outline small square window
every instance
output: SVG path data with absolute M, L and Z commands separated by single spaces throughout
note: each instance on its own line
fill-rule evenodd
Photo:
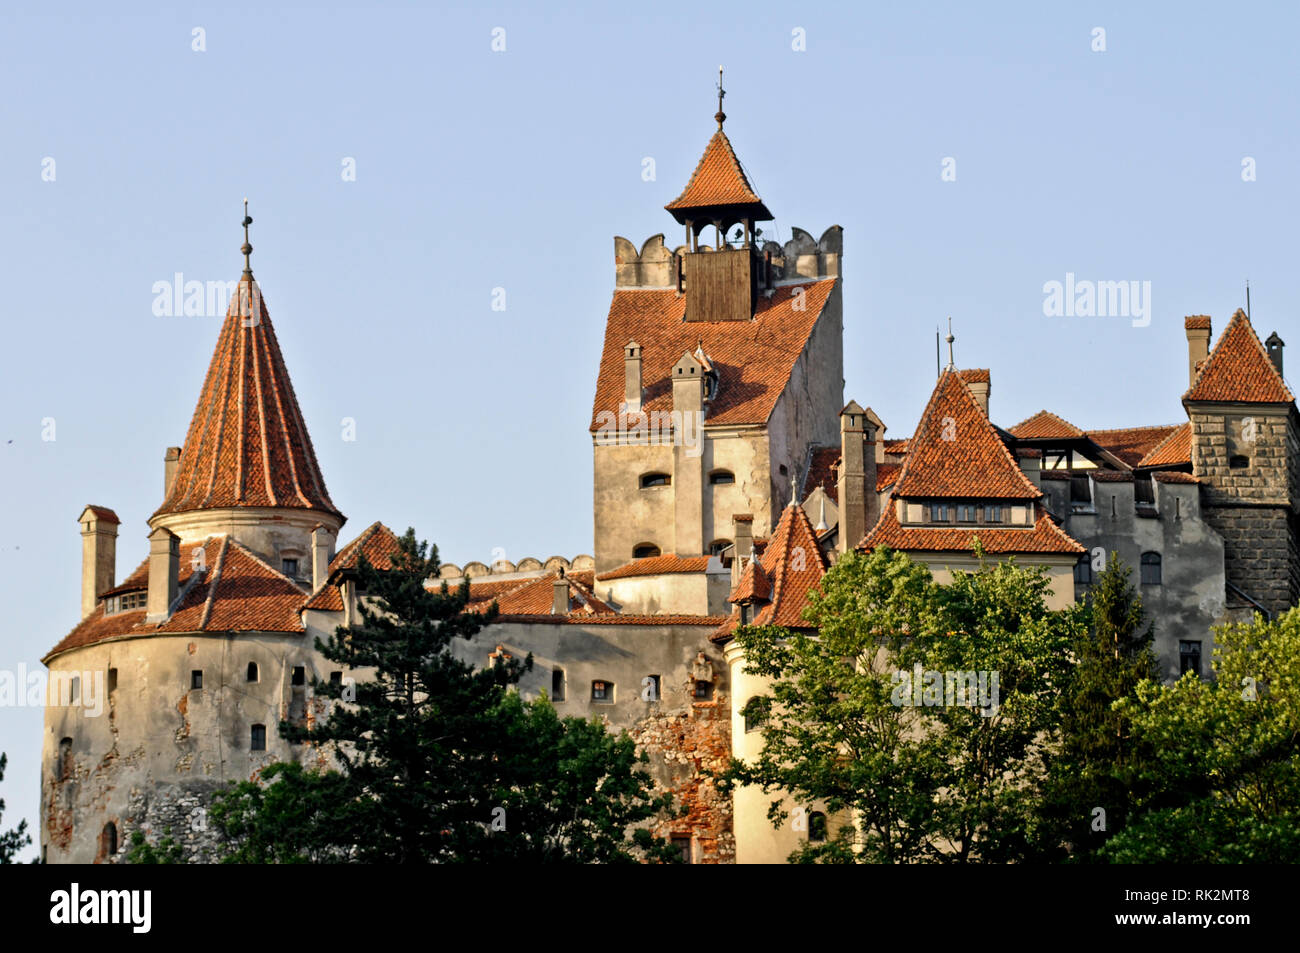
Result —
M 712 698 L 713 694 L 713 683 L 710 681 L 700 680 L 696 680 L 694 688 L 694 698 L 697 700 L 707 700 Z
M 957 507 L 957 520 L 960 522 L 975 522 L 977 509 L 975 505 L 971 504 L 959 504 Z
M 342 685 L 343 677 L 342 671 L 331 671 L 329 678 L 330 685 Z
M 614 687 L 612 682 L 601 680 L 594 680 L 592 683 L 591 698 L 593 702 L 608 703 L 613 701 L 613 691 Z
M 659 675 L 649 675 L 642 681 L 642 700 L 649 702 L 657 702 L 661 700 L 661 679 Z
M 295 558 L 286 558 L 282 560 L 282 570 L 285 575 L 296 578 L 298 574 L 299 560 Z
M 999 523 L 1003 522 L 1003 507 L 1000 505 L 985 505 L 983 510 L 984 516 L 985 523 Z
M 192 670 L 191 675 L 191 690 L 201 690 L 203 687 L 203 674 L 202 670 Z
M 940 522 L 945 523 L 950 522 L 950 508 L 948 504 L 940 503 L 933 503 L 929 505 L 929 514 L 931 522 Z
M 305 666 L 294 666 L 292 669 L 292 674 L 291 681 L 293 686 L 300 686 L 305 684 Z
M 688 835 L 671 835 L 671 843 L 673 847 L 677 848 L 681 855 L 682 862 L 688 864 L 692 863 L 692 838 Z
M 1199 678 L 1201 674 L 1201 641 L 1180 641 L 1179 645 L 1180 655 L 1180 675 L 1191 671 Z

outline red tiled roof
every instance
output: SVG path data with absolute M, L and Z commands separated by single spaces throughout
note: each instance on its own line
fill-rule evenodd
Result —
M 883 546 L 908 552 L 973 552 L 973 542 L 977 537 L 988 554 L 1040 554 L 1047 553 L 1076 554 L 1085 552 L 1084 548 L 1056 525 L 1042 506 L 1035 505 L 1036 521 L 1032 528 L 1003 527 L 999 528 L 969 527 L 938 528 L 930 526 L 904 526 L 899 523 L 893 506 L 885 507 L 880 520 L 857 548 L 861 550 L 870 550 Z
M 550 615 L 554 597 L 554 584 L 559 574 L 549 573 L 543 576 L 510 580 L 480 580 L 486 577 L 471 578 L 470 600 L 467 611 L 485 612 L 494 600 L 497 604 L 499 613 L 504 616 Z M 567 573 L 565 580 L 568 584 L 570 608 L 569 615 L 585 617 L 595 614 L 611 614 L 615 611 L 591 592 L 592 572 Z
M 217 536 L 199 542 L 183 541 L 180 545 L 179 587 L 184 596 L 168 620 L 160 624 L 144 624 L 144 609 L 106 615 L 102 603 L 48 653 L 46 659 L 70 649 L 85 646 L 113 637 L 196 632 L 277 632 L 300 633 L 304 631 L 299 612 L 304 594 L 299 586 L 228 536 Z M 148 559 L 127 579 L 147 579 Z M 195 571 L 202 566 L 203 572 L 195 579 Z
M 1295 399 L 1276 370 L 1243 311 L 1239 309 L 1230 320 L 1219 340 L 1202 366 L 1192 386 L 1183 396 L 1184 401 L 1245 402 L 1256 403 L 1287 403 Z
M 762 209 L 755 214 L 757 220 L 769 220 L 771 216 L 750 184 L 725 133 L 719 128 L 710 140 L 686 187 L 680 195 L 665 207 L 668 211 L 683 212 L 690 209 L 732 205 L 758 205 Z
M 1156 471 L 1151 475 L 1157 482 L 1168 483 L 1194 484 L 1200 482 L 1198 478 L 1188 473 L 1176 471 Z
M 837 489 L 838 467 L 841 456 L 841 448 L 836 446 L 817 447 L 812 450 L 802 492 L 801 499 L 805 499 L 816 488 L 821 486 L 831 500 L 837 502 Z
M 1133 482 L 1135 478 L 1132 471 L 1089 470 L 1087 473 L 1095 482 Z M 1074 472 L 1078 475 L 1078 470 Z
M 990 369 L 971 368 L 960 370 L 958 372 L 964 382 L 971 383 L 989 383 L 991 379 Z
M 84 508 L 91 511 L 97 519 L 115 524 L 120 524 L 120 520 L 112 509 L 92 504 L 89 504 Z
M 784 509 L 770 543 L 759 560 L 762 572 L 768 581 L 769 595 L 761 598 L 756 591 L 750 596 L 744 596 L 745 581 L 743 577 L 730 601 L 736 602 L 743 598 L 751 598 L 758 610 L 751 620 L 752 625 L 772 625 L 790 628 L 809 628 L 802 614 L 808 603 L 808 595 L 820 582 L 828 568 L 826 557 L 818 543 L 817 535 L 801 506 L 792 503 Z M 714 640 L 727 637 L 741 622 L 738 608 L 714 634 Z
M 684 322 L 685 298 L 671 289 L 622 289 L 615 291 L 609 311 L 590 429 L 596 433 L 607 420 L 600 417 L 604 411 L 617 417 L 625 395 L 624 345 L 633 338 L 642 345 L 643 411 L 667 414 L 672 410 L 671 370 L 684 351 L 695 351 L 701 340 L 719 376 L 718 393 L 707 409 L 705 424 L 765 424 L 781 395 L 837 280 L 825 279 L 778 287 L 771 299 L 759 295 L 753 321 Z M 627 421 L 629 429 L 637 425 L 635 416 Z M 795 289 L 803 289 L 802 299 L 795 298 Z M 802 310 L 794 308 L 797 300 L 802 300 Z
M 1146 467 L 1191 464 L 1191 424 L 1189 422 L 1173 428 L 1169 432 L 1161 441 L 1156 444 L 1138 461 L 1137 466 Z
M 170 493 L 154 515 L 212 508 L 251 506 L 303 508 L 339 515 L 328 494 L 261 292 L 255 292 L 257 320 L 242 314 L 240 300 L 250 294 L 251 277 L 244 275 L 230 304 L 189 429 Z
M 893 492 L 900 497 L 978 498 L 995 499 L 1037 499 L 1042 493 L 1023 473 L 959 375 L 949 368 L 941 374 L 915 433 L 911 439 L 905 465 Z
M 1072 439 L 1084 437 L 1084 432 L 1062 418 L 1044 409 L 1027 419 L 1008 429 L 1011 434 L 1020 439 Z
M 885 453 L 888 455 L 902 455 L 907 453 L 908 445 L 910 438 L 899 438 L 897 439 L 888 439 L 884 441 Z
M 903 467 L 903 464 L 889 463 L 877 464 L 877 475 L 876 492 L 881 492 L 893 485 L 896 481 Z
M 392 557 L 400 551 L 400 544 L 397 536 L 385 525 L 376 521 L 336 553 L 328 569 L 327 580 L 317 591 L 311 594 L 303 605 L 303 609 L 340 612 L 344 609 L 343 598 L 339 587 L 341 570 L 356 569 L 360 555 L 364 555 L 370 565 L 379 570 L 387 571 L 392 569 Z
M 1145 455 L 1180 428 L 1178 424 L 1104 430 L 1089 430 L 1086 434 L 1096 445 L 1119 459 L 1130 467 L 1138 466 Z
M 728 601 L 732 603 L 738 603 L 746 601 L 769 601 L 771 596 L 771 582 L 760 561 L 755 559 L 750 559 L 746 565 L 739 581 L 729 597 Z
M 637 559 L 600 575 L 595 578 L 602 581 L 624 578 L 653 575 L 681 573 L 697 573 L 705 571 L 711 556 L 681 557 L 671 553 L 658 556 Z
M 1212 326 L 1211 317 L 1207 315 L 1194 315 L 1185 317 L 1185 329 L 1204 329 L 1209 330 Z
M 727 620 L 727 616 L 663 615 L 627 615 L 616 613 L 585 614 L 572 612 L 567 616 L 547 614 L 519 615 L 499 614 L 494 623 L 535 623 L 547 624 L 659 626 L 672 625 L 705 626 L 714 628 Z

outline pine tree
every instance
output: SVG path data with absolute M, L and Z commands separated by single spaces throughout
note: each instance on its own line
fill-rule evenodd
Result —
M 13 863 L 16 855 L 23 848 L 31 844 L 31 838 L 27 831 L 27 820 L 22 820 L 14 830 L 6 831 L 0 830 L 0 864 L 6 864 Z M 7 755 L 0 752 L 0 781 L 3 781 L 5 768 L 7 763 Z M 0 798 L 0 816 L 2 816 L 6 803 Z
M 1060 698 L 1058 751 L 1049 762 L 1049 778 L 1040 816 L 1039 843 L 1047 860 L 1095 861 L 1095 851 L 1128 821 L 1131 811 L 1140 766 L 1150 757 L 1147 747 L 1134 739 L 1131 714 L 1115 704 L 1122 699 L 1134 699 L 1138 683 L 1160 678 L 1152 647 L 1154 632 L 1130 579 L 1131 571 L 1113 551 L 1088 598 L 1088 634 L 1074 646 L 1074 664 Z

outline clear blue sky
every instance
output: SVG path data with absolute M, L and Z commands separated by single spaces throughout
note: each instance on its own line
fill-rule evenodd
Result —
M 613 236 L 680 238 L 663 205 L 679 193 L 713 130 L 715 68 L 726 64 L 728 132 L 783 237 L 843 225 L 847 395 L 875 408 L 895 437 L 910 434 L 934 380 L 934 326 L 953 316 L 958 366 L 991 367 L 993 419 L 1007 427 L 1045 406 L 1086 428 L 1179 422 L 1186 377 L 1184 314 L 1211 313 L 1216 336 L 1251 282 L 1255 326 L 1298 344 L 1295 223 L 1300 189 L 1294 48 L 1300 18 L 1291 4 L 609 4 L 431 5 L 427 4 L 27 5 L 0 13 L 0 239 L 6 355 L 0 389 L 0 592 L 5 613 L 0 669 L 30 666 L 78 621 L 81 544 L 75 519 L 86 502 L 112 506 L 122 518 L 118 578 L 146 556 L 146 518 L 161 501 L 163 448 L 183 441 L 220 319 L 153 315 L 155 281 L 236 279 L 243 196 L 252 200 L 254 263 L 333 499 L 349 518 L 344 540 L 379 518 L 399 531 L 412 524 L 453 562 L 591 551 L 590 404 L 613 276 Z M 1151 281 L 1153 320 L 1044 317 L 1043 285 L 1070 272 L 1082 279 Z M 0 747 L 9 757 L 3 825 L 38 819 L 40 710 L 0 708 Z M 956 182 L 941 181 L 943 158 L 956 158 Z M 1241 181 L 1245 156 L 1256 159 L 1257 182 Z M 341 440 L 343 417 L 356 419 L 357 441 Z M 1092 52 L 1094 26 L 1106 29 L 1106 52 Z M 492 28 L 505 28 L 506 51 L 492 52 Z M 356 182 L 341 180 L 343 158 L 356 159 Z M 506 288 L 506 311 L 491 310 L 494 287 Z M 643 157 L 655 158 L 656 180 L 642 180 Z M 55 441 L 42 441 L 42 419 L 55 418 Z M 194 27 L 205 30 L 206 52 L 192 51 Z M 55 159 L 55 181 L 42 181 L 44 158 Z M 794 29 L 804 30 L 806 50 L 791 49 Z

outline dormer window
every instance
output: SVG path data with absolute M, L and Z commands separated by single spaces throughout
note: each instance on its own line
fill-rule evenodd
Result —
M 1003 508 L 1001 505 L 992 504 L 983 506 L 983 514 L 984 522 L 989 523 L 1000 523 L 1004 521 Z
M 283 574 L 292 578 L 298 576 L 299 562 L 298 558 L 284 558 L 282 561 L 282 570 Z
M 109 597 L 105 601 L 105 614 L 113 614 L 146 607 L 147 599 L 147 591 L 125 593 Z
M 641 489 L 663 486 L 667 486 L 671 484 L 671 478 L 669 474 L 663 473 L 649 473 L 641 475 L 640 484 Z
M 725 539 L 718 539 L 709 544 L 708 551 L 709 556 L 719 556 L 728 548 L 732 545 L 732 541 Z
M 950 522 L 950 508 L 949 504 L 943 503 L 932 503 L 928 505 L 928 514 L 930 522 L 937 522 L 946 523 Z
M 958 504 L 956 508 L 958 522 L 963 522 L 972 523 L 976 521 L 977 515 L 977 507 L 973 504 Z

